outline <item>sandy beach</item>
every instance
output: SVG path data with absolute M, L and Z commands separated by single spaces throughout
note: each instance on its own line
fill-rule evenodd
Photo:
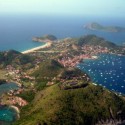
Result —
M 40 46 L 30 49 L 29 49 L 20 53 L 24 54 L 27 54 L 35 51 L 40 49 L 50 47 L 51 46 L 51 42 L 48 42 L 44 44 L 45 45 Z

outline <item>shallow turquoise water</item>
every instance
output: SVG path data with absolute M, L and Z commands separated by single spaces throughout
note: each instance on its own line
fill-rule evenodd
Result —
M 4 108 L 0 108 L 0 125 L 11 125 L 12 122 L 16 120 L 17 114 L 17 112 L 13 109 L 9 107 L 2 107 Z
M 0 125 L 10 125 L 12 121 L 13 122 L 14 121 L 17 114 L 15 110 L 9 107 L 0 107 Z M 1 95 L 6 92 L 9 92 L 11 90 L 15 90 L 19 88 L 17 84 L 13 83 L 6 83 L 8 84 L 4 84 L 0 85 L 0 95 Z
M 6 108 L 1 108 L 0 111 L 0 121 L 5 121 L 12 122 L 13 121 L 15 116 L 16 116 L 16 111 L 15 113 L 13 109 L 12 111 L 9 107 L 4 107 Z

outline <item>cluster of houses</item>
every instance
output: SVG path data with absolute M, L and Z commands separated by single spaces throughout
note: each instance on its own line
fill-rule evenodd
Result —
M 90 55 L 90 56 L 99 54 L 100 53 L 108 53 L 110 51 L 107 47 L 103 47 L 98 45 L 97 46 L 91 45 L 85 45 L 81 47 L 82 49 L 85 53 Z
M 20 87 L 19 89 L 15 90 L 11 90 L 5 94 L 9 95 L 7 96 L 8 97 L 3 100 L 1 97 L 0 101 L 0 105 L 4 105 L 6 104 L 13 105 L 17 105 L 21 107 L 22 107 L 28 104 L 27 101 L 24 100 L 20 97 L 15 96 L 23 92 L 24 90 L 23 86 L 22 88 L 23 79 L 28 79 L 30 81 L 34 81 L 35 79 L 35 78 L 30 76 L 26 73 L 21 70 L 15 68 L 11 65 L 7 65 L 6 68 L 6 73 L 7 71 L 6 75 L 8 79 L 8 81 L 13 81 L 19 85 Z
M 23 92 L 24 90 L 23 86 L 22 85 L 23 79 L 28 79 L 30 81 L 34 81 L 35 79 L 35 78 L 28 75 L 22 71 L 15 68 L 11 65 L 7 65 L 9 66 L 6 66 L 6 71 L 7 71 L 6 75 L 9 79 L 7 80 L 12 81 L 13 81 L 19 85 L 20 87 L 19 89 L 15 90 L 11 90 L 5 94 L 9 95 L 7 96 L 8 97 L 3 100 L 1 97 L 0 101 L 0 105 L 4 105 L 7 104 L 12 105 L 16 105 L 22 107 L 28 104 L 27 101 L 23 100 L 21 97 L 15 96 Z
M 110 50 L 106 47 L 96 46 L 86 45 L 81 47 L 81 51 L 85 53 L 84 54 L 82 53 L 78 54 L 80 55 L 74 55 L 72 58 L 68 53 L 65 55 L 60 59 L 58 59 L 59 64 L 60 63 L 65 67 L 75 67 L 81 60 L 88 59 L 95 59 L 98 57 L 94 55 L 96 55 L 100 53 L 108 53 L 109 51 Z
M 5 94 L 9 95 L 7 97 L 6 95 L 3 101 L 3 98 L 4 94 L 1 96 L 0 101 L 0 105 L 3 106 L 7 104 L 10 105 L 16 105 L 22 107 L 28 104 L 29 103 L 20 97 L 18 97 L 15 95 L 22 93 L 23 91 L 23 89 L 21 88 L 16 90 L 11 90 Z
M 26 101 L 21 98 L 16 96 L 11 96 L 13 97 L 8 97 L 7 103 L 11 105 L 17 105 L 21 107 L 22 107 L 28 104 L 27 101 Z
M 15 69 L 12 65 L 8 65 L 7 67 L 6 65 L 6 72 L 7 70 L 6 76 L 10 78 L 9 76 L 11 76 L 11 80 L 17 83 L 22 83 L 22 79 L 27 79 L 32 81 L 36 79 L 35 78 L 30 76 L 26 73 L 21 70 L 17 69 Z
M 74 67 L 83 59 L 88 59 L 92 57 L 90 56 L 85 54 L 81 54 L 78 56 L 73 56 L 73 59 L 72 57 L 68 57 L 67 55 L 62 58 L 63 59 L 58 59 L 59 64 L 60 63 L 65 67 Z

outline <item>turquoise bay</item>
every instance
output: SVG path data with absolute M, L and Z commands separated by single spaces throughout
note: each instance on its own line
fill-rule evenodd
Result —
M 3 121 L 4 125 L 6 123 L 7 124 L 11 124 L 15 119 L 17 115 L 17 113 L 14 109 L 13 111 L 12 108 L 8 107 L 4 107 L 0 109 L 0 121 Z
M 9 106 L 1 106 L 0 104 L 0 125 L 9 125 L 14 121 L 17 116 L 17 114 L 16 110 L 15 110 Z M 11 90 L 15 90 L 19 89 L 18 85 L 14 83 L 8 83 L 0 85 L 0 96 L 2 99 L 2 94 L 10 91 Z

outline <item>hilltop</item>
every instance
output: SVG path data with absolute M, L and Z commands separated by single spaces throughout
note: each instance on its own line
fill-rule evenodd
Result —
M 23 108 L 21 112 L 21 119 L 14 124 L 15 125 L 46 125 L 80 125 L 78 124 L 87 125 L 93 125 L 98 123 L 102 124 L 106 122 L 114 122 L 113 124 L 117 123 L 119 119 L 121 119 L 119 120 L 125 119 L 125 102 L 124 100 L 113 93 L 99 86 L 95 86 L 91 84 L 83 88 L 76 89 L 72 90 L 60 90 L 59 85 L 57 84 L 46 88 L 42 91 L 38 92 L 35 97 L 31 104 L 31 105 L 28 106 Z
M 95 23 L 91 23 L 84 25 L 85 30 L 86 29 L 93 30 L 103 31 L 108 32 L 125 32 L 125 28 L 124 27 L 114 26 L 105 26 L 101 25 L 98 23 L 97 23 L 93 22 Z
M 111 48 L 109 49 L 113 48 L 114 48 L 114 49 L 118 47 L 116 44 L 106 40 L 105 39 L 101 37 L 97 37 L 96 35 L 85 35 L 87 36 L 80 37 L 78 40 L 78 44 L 79 46 L 84 45 L 92 45 L 97 46 L 98 45 L 104 47 Z
M 0 66 L 2 67 L 6 67 L 7 65 L 11 65 L 15 67 L 17 67 L 20 66 L 18 67 L 23 66 L 29 64 L 32 62 L 34 61 L 32 60 L 36 59 L 34 57 L 29 55 L 25 55 L 17 51 L 13 50 L 9 50 L 9 51 L 0 52 Z
M 32 40 L 38 42 L 53 42 L 57 40 L 57 38 L 53 35 L 45 35 L 41 37 L 33 37 Z

